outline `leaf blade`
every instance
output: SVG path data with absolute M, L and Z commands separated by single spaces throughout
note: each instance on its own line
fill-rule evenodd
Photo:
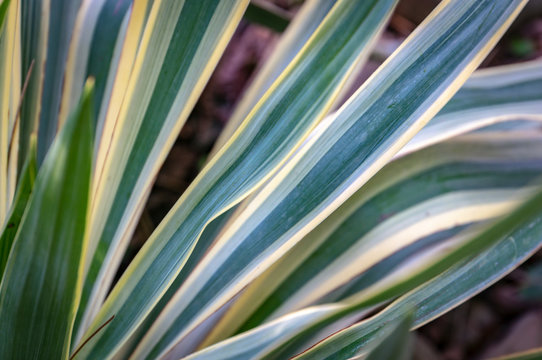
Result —
M 0 288 L 0 332 L 17 334 L 16 340 L 2 336 L 0 350 L 2 358 L 67 358 L 70 344 L 71 331 L 81 289 L 82 279 L 81 274 L 83 253 L 85 246 L 83 240 L 90 186 L 90 177 L 92 157 L 92 134 L 90 130 L 92 105 L 92 88 L 89 84 L 78 109 L 55 142 L 36 180 L 34 191 L 13 244 Z

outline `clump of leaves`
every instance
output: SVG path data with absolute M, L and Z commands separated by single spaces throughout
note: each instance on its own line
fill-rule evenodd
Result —
M 345 104 L 331 111 L 366 58 L 396 5 L 396 0 L 308 0 L 289 24 L 279 44 L 244 95 L 204 169 L 156 229 L 116 284 L 113 280 L 158 171 L 248 5 L 248 0 L 153 0 L 46 1 L 5 0 L 0 3 L 0 117 L 0 221 L 1 225 L 0 358 L 155 359 L 326 358 L 396 354 L 407 342 L 406 329 L 418 327 L 466 300 L 515 268 L 542 245 L 542 197 L 536 180 L 542 172 L 542 67 L 540 61 L 474 72 L 525 4 L 525 0 L 478 0 L 444 1 Z

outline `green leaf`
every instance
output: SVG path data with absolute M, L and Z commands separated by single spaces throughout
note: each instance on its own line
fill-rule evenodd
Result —
M 37 171 L 36 152 L 36 141 L 35 138 L 31 143 L 30 151 L 23 167 L 17 190 L 15 194 L 14 203 L 3 229 L 0 238 L 0 280 L 2 277 L 13 242 L 17 232 L 25 210 L 33 189 Z
M 542 173 L 541 136 L 509 135 L 497 137 L 490 133 L 454 139 L 402 157 L 387 165 L 371 180 L 248 287 L 214 328 L 206 344 L 211 343 L 236 331 L 243 332 L 268 320 L 312 304 L 339 300 L 377 281 L 416 254 L 454 235 L 453 229 L 498 216 L 512 206 L 519 194 L 512 190 L 523 187 Z
M 411 358 L 411 345 L 410 329 L 412 322 L 412 311 L 403 310 L 405 316 L 387 324 L 375 335 L 375 344 L 371 343 L 366 347 L 370 348 L 361 352 L 369 354 L 363 359 L 370 360 L 407 360 Z M 302 360 L 317 359 L 327 360 L 338 359 L 348 359 L 360 355 L 360 350 L 357 345 L 358 333 L 358 327 L 354 325 L 336 333 L 294 358 Z
M 419 264 L 413 263 L 412 269 L 404 269 L 386 282 L 377 285 L 372 289 L 342 302 L 345 306 L 332 314 L 327 314 L 289 339 L 270 348 L 264 358 L 269 359 L 280 359 L 299 352 L 301 347 L 322 327 L 360 309 L 401 294 L 406 294 L 399 298 L 386 308 L 358 325 L 359 342 L 360 346 L 371 341 L 375 333 L 387 323 L 403 315 L 405 306 L 415 307 L 414 322 L 416 328 L 458 305 L 487 287 L 511 271 L 526 259 L 542 245 L 542 192 L 538 192 L 510 214 L 472 235 L 458 237 L 453 247 L 444 250 L 442 256 L 433 256 Z
M 225 127 L 221 132 L 213 147 L 209 158 L 213 157 L 233 135 L 258 101 L 308 41 L 326 16 L 337 2 L 337 0 L 315 0 L 305 2 L 299 11 L 293 19 L 292 22 L 281 37 L 269 57 L 258 71 L 236 106 Z M 363 62 L 365 59 L 361 57 L 360 61 Z
M 337 3 L 333 11 L 319 28 L 303 51 L 277 80 L 252 111 L 234 137 L 205 168 L 143 248 L 112 292 L 88 332 L 92 332 L 102 321 L 103 316 L 109 318 L 115 312 L 115 318 L 107 328 L 90 342 L 83 352 L 87 351 L 85 356 L 102 357 L 112 353 L 121 346 L 143 321 L 178 275 L 195 246 L 197 239 L 207 224 L 247 196 L 281 166 L 287 156 L 293 152 L 319 120 L 324 116 L 352 68 L 368 51 L 367 47 L 383 27 L 395 4 L 395 0 L 350 1 L 344 0 Z M 126 198 L 132 187 L 121 186 L 122 192 L 117 193 L 118 198 Z M 133 301 L 132 292 L 137 292 L 139 301 Z M 103 256 L 104 252 L 99 248 L 97 254 Z M 154 116 L 148 120 L 156 123 Z M 142 132 L 141 137 L 147 136 L 147 132 Z
M 1 4 L 0 2 L 0 30 L 1 32 L 4 22 L 7 12 L 9 5 L 11 0 L 3 0 Z
M 527 119 L 538 122 L 542 122 L 542 61 L 538 60 L 530 62 L 484 69 L 476 71 L 453 98 L 446 105 L 400 152 L 399 156 L 406 154 L 415 150 L 457 135 L 492 125 L 516 119 Z
M 445 105 L 497 41 L 525 3 L 524 1 L 476 1 L 444 2 L 429 18 L 333 117 L 319 125 L 304 144 L 270 181 L 258 191 L 207 253 L 165 308 L 136 351 L 136 355 L 163 356 L 180 356 L 193 349 L 190 334 L 202 327 L 210 316 L 222 308 L 252 281 L 351 195 L 391 159 L 400 148 Z M 113 290 L 112 297 L 129 297 L 126 287 L 134 290 L 155 289 L 157 271 L 177 261 L 164 254 L 178 254 L 177 239 L 186 239 L 187 224 L 178 228 L 170 220 L 156 236 L 170 238 L 156 247 L 154 236 L 136 261 L 139 266 L 143 261 L 154 264 L 144 273 L 146 267 L 130 268 L 125 275 L 130 287 L 122 285 Z M 120 308 L 106 303 L 101 319 Z M 179 212 L 196 212 L 181 199 Z M 217 155 L 214 160 L 220 162 L 221 156 Z M 226 155 L 227 146 L 220 152 Z M 252 151 L 254 161 L 260 163 Z
M 287 27 L 290 21 L 288 13 L 277 6 L 273 4 L 256 0 L 252 0 L 245 13 L 244 18 L 249 21 L 269 28 L 279 33 L 284 31 Z
M 80 321 L 78 339 L 87 330 L 108 292 L 157 173 L 211 74 L 242 16 L 249 0 L 221 1 L 186 1 L 168 0 L 160 2 L 141 1 L 134 4 L 118 69 L 122 76 L 117 74 L 104 120 L 97 155 L 91 217 L 91 227 L 88 234 L 90 240 L 85 272 L 86 277 L 79 317 Z M 147 5 L 152 7 L 147 18 Z M 102 126 L 99 118 L 98 129 Z
M 66 124 L 53 145 L 38 174 L 33 192 L 14 241 L 0 288 L 0 345 L 0 359 L 67 359 L 74 317 L 81 291 L 82 281 L 82 261 L 85 248 L 84 235 L 90 186 L 90 176 L 92 165 L 92 86 L 88 85 L 85 91 L 79 107 Z

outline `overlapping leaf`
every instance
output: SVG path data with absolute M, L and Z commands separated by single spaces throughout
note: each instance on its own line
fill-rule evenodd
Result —
M 211 152 L 210 157 L 214 156 L 234 134 L 250 111 L 262 96 L 279 76 L 307 42 L 319 25 L 338 0 L 311 0 L 305 2 L 304 6 L 298 12 L 280 39 L 278 44 L 264 64 L 259 70 L 249 86 L 244 92 L 239 104 L 237 104 L 225 127 L 221 132 Z
M 120 58 L 119 71 L 116 76 L 103 125 L 97 156 L 95 175 L 93 183 L 93 199 L 90 228 L 88 234 L 90 245 L 89 257 L 87 261 L 85 285 L 80 312 L 80 335 L 86 330 L 101 305 L 116 272 L 156 174 L 209 77 L 240 19 L 249 0 L 224 1 L 186 1 L 169 0 L 152 3 L 145 1 L 135 3 Z M 98 118 L 98 129 L 102 126 Z
M 327 360 L 338 359 L 354 359 L 362 358 L 368 360 L 407 360 L 411 358 L 411 341 L 409 332 L 412 320 L 412 314 L 408 309 L 404 309 L 404 317 L 388 323 L 379 330 L 380 334 L 375 336 L 377 344 L 370 344 L 361 351 L 358 347 L 352 345 L 352 339 L 358 338 L 356 326 L 347 328 L 338 332 L 296 357 L 294 359 L 323 359 Z
M 10 211 L 9 215 L 0 235 L 0 279 L 2 278 L 11 248 L 22 219 L 23 215 L 32 192 L 37 172 L 36 151 L 36 142 L 34 138 L 34 141 L 31 141 L 31 146 L 28 158 L 22 170 L 21 177 L 14 199 L 13 205 Z
M 515 192 L 509 191 L 524 186 L 542 173 L 541 142 L 540 136 L 485 134 L 469 136 L 423 150 L 396 160 L 387 166 L 329 217 L 317 227 L 265 273 L 250 285 L 213 330 L 206 343 L 212 343 L 231 334 L 237 329 L 244 331 L 258 325 L 270 316 L 276 317 L 317 302 L 336 301 L 358 291 L 376 281 L 418 252 L 452 236 L 457 229 L 474 222 L 490 219 L 505 212 L 514 202 Z
M 83 95 L 80 105 L 54 143 L 38 174 L 33 192 L 14 240 L 0 287 L 0 357 L 7 359 L 23 358 L 28 359 L 68 359 L 73 323 L 82 287 L 82 261 L 85 248 L 84 235 L 89 197 L 92 162 L 92 88 L 89 84 Z
M 343 302 L 346 306 L 329 316 L 329 314 L 289 339 L 270 347 L 261 357 L 268 359 L 278 359 L 299 353 L 321 327 L 363 307 L 389 299 L 402 293 L 406 293 L 382 311 L 357 325 L 357 338 L 353 340 L 352 346 L 362 347 L 374 339 L 375 334 L 386 323 L 404 315 L 404 306 L 410 306 L 416 308 L 414 315 L 414 326 L 419 326 L 444 312 L 449 310 L 485 288 L 512 270 L 541 246 L 540 236 L 542 229 L 542 208 L 540 202 L 542 195 L 540 191 L 507 216 L 473 235 L 460 236 L 452 240 L 450 247 L 443 249 L 440 256 L 431 256 L 423 262 L 413 262 L 408 274 L 399 273 L 367 290 Z
M 351 69 L 365 53 L 368 45 L 382 28 L 395 3 L 395 0 L 373 1 L 343 1 L 337 3 L 332 12 L 320 26 L 302 52 L 277 80 L 252 111 L 235 136 L 209 164 L 183 196 L 170 214 L 143 248 L 115 289 L 94 323 L 93 329 L 99 325 L 106 314 L 116 313 L 115 320 L 84 349 L 91 356 L 102 357 L 119 347 L 143 320 L 175 278 L 186 261 L 206 223 L 244 198 L 274 172 L 305 137 L 307 133 L 325 114 Z M 124 199 L 124 191 L 131 192 L 130 188 L 121 184 L 122 193 L 116 195 Z M 139 301 L 133 301 L 132 292 L 137 292 Z M 104 254 L 99 248 L 97 254 Z
M 189 340 L 189 334 L 193 332 L 295 243 L 342 203 L 392 157 L 448 100 L 494 44 L 525 2 L 518 1 L 469 1 L 443 3 L 435 12 L 340 110 L 335 117 L 322 124 L 300 150 L 257 195 L 221 236 L 175 295 L 138 347 L 137 355 L 176 357 L 190 350 L 193 342 Z M 144 282 L 135 282 L 131 284 L 140 291 Z M 107 309 L 104 314 L 115 312 L 114 308 Z

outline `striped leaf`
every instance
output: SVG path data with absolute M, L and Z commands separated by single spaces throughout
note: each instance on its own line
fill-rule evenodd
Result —
M 411 349 L 410 328 L 412 321 L 412 313 L 404 309 L 404 317 L 393 322 L 388 323 L 381 329 L 376 337 L 378 344 L 369 344 L 360 355 L 360 349 L 352 345 L 352 339 L 358 338 L 357 327 L 353 326 L 340 331 L 299 355 L 294 359 L 326 359 L 324 360 L 362 358 L 368 360 L 407 360 L 411 358 Z
M 516 267 L 540 247 L 542 230 L 542 193 L 538 192 L 510 214 L 473 235 L 459 236 L 451 242 L 452 246 L 418 263 L 413 262 L 406 276 L 404 270 L 370 290 L 363 292 L 358 296 L 343 302 L 343 308 L 330 315 L 329 313 L 288 340 L 276 344 L 258 356 L 267 359 L 278 359 L 295 355 L 304 349 L 307 343 L 321 327 L 359 309 L 406 292 L 406 293 L 380 312 L 357 325 L 357 338 L 353 340 L 352 346 L 362 347 L 374 339 L 375 333 L 387 323 L 403 316 L 405 305 L 416 308 L 414 315 L 414 327 L 419 326 L 453 308 L 501 278 Z
M 243 199 L 275 171 L 289 154 L 301 143 L 308 132 L 325 114 L 351 70 L 366 51 L 368 46 L 383 27 L 396 1 L 392 0 L 354 1 L 344 0 L 337 3 L 330 14 L 312 37 L 310 41 L 253 109 L 239 130 L 225 148 L 209 163 L 147 243 L 119 282 L 88 332 L 92 331 L 101 323 L 104 316 L 108 318 L 115 312 L 115 319 L 83 349 L 84 356 L 102 357 L 118 348 L 144 319 L 181 270 L 206 224 L 214 218 Z M 125 198 L 124 191 L 130 191 L 130 187 L 122 186 L 116 196 Z M 140 293 L 139 302 L 132 301 L 132 292 Z
M 25 74 L 30 68 L 31 63 L 35 61 L 35 66 L 21 112 L 21 131 L 20 136 L 22 156 L 19 160 L 20 168 L 28 150 L 30 134 L 34 131 L 38 130 L 38 164 L 42 162 L 58 130 L 58 110 L 61 98 L 64 73 L 70 40 L 78 10 L 82 0 L 75 0 L 69 1 L 63 0 L 21 1 L 22 59 L 22 73 Z
M 72 115 L 54 143 L 38 174 L 33 192 L 14 240 L 0 287 L 0 344 L 0 357 L 6 359 L 67 359 L 69 350 L 73 322 L 82 286 L 82 260 L 85 247 L 84 234 L 89 196 L 92 153 L 91 113 L 92 109 L 92 88 L 90 84 L 85 91 L 79 107 Z
M 242 98 L 235 108 L 224 128 L 216 141 L 209 157 L 210 158 L 216 154 L 233 135 L 254 106 L 262 96 L 279 76 L 307 42 L 338 0 L 308 0 L 304 4 L 290 24 L 274 49 L 243 94 Z
M 154 178 L 202 90 L 247 6 L 248 0 L 240 0 L 221 2 L 211 0 L 201 1 L 184 1 L 169 0 L 153 2 L 147 17 L 147 9 L 151 4 L 144 1 L 135 3 L 118 66 L 122 73 L 117 73 L 107 111 L 104 119 L 93 184 L 93 199 L 91 217 L 91 227 L 87 235 L 90 241 L 84 290 L 80 312 L 79 338 L 88 327 L 107 293 L 149 192 Z M 128 70 L 123 69 L 124 64 L 128 65 Z
M 531 62 L 497 67 L 479 70 L 473 74 L 460 90 L 429 124 L 420 131 L 399 153 L 403 155 L 430 144 L 473 130 L 490 125 L 508 121 L 512 119 L 529 119 L 535 121 L 542 121 L 542 61 L 536 60 Z
M 14 202 L 2 231 L 0 238 L 0 280 L 3 274 L 14 239 L 18 230 L 25 210 L 32 192 L 37 172 L 36 151 L 36 141 L 35 137 L 31 143 L 31 150 L 28 155 L 28 157 L 22 170 L 21 177 L 14 199 Z
M 521 1 L 463 1 L 442 3 L 429 18 L 332 118 L 320 125 L 302 147 L 260 191 L 222 234 L 177 292 L 136 350 L 137 355 L 176 357 L 190 350 L 193 345 L 189 335 L 203 324 L 207 318 L 216 312 L 358 189 L 400 149 L 453 95 L 500 37 L 525 2 Z M 146 276 L 155 272 L 151 270 L 135 277 L 136 271 L 127 271 L 126 281 L 130 280 L 129 286 L 140 291 L 147 286 Z M 123 311 L 106 303 L 102 317 Z M 117 291 L 113 291 L 112 299 L 116 299 L 125 287 L 122 279 Z M 186 226 L 171 234 L 173 239 L 187 230 Z M 171 261 L 154 261 L 157 270 Z M 173 252 L 166 246 L 161 253 L 154 251 L 153 257 L 164 252 Z M 145 260 L 151 262 L 151 255 L 144 252 Z M 147 248 L 148 253 L 154 244 L 154 237 Z M 190 206 L 182 211 L 191 211 Z
M 18 135 L 18 126 L 16 126 L 16 114 L 19 101 L 21 72 L 20 65 L 20 51 L 18 19 L 20 15 L 19 6 L 19 1 L 15 0 L 11 1 L 5 0 L 0 3 L 0 226 L 4 226 L 15 193 L 17 174 L 17 155 L 18 141 L 14 140 Z
M 541 136 L 484 134 L 467 136 L 408 155 L 389 164 L 336 211 L 303 239 L 289 252 L 249 286 L 212 331 L 204 344 L 213 343 L 237 331 L 245 331 L 268 320 L 317 302 L 337 301 L 383 277 L 397 266 L 419 252 L 451 236 L 455 230 L 476 221 L 483 221 L 501 214 L 510 206 L 510 195 L 515 196 L 513 190 L 524 186 L 542 173 L 542 159 L 539 155 Z
M 94 114 L 103 119 L 111 93 L 113 81 L 118 68 L 120 54 L 123 47 L 128 23 L 130 19 L 132 4 L 132 0 L 108 0 L 90 1 L 83 1 L 76 19 L 68 54 L 58 122 L 62 125 L 70 112 L 77 103 L 83 89 L 85 81 L 88 77 L 96 78 L 95 89 L 95 105 Z M 133 32 L 129 35 L 134 36 Z

